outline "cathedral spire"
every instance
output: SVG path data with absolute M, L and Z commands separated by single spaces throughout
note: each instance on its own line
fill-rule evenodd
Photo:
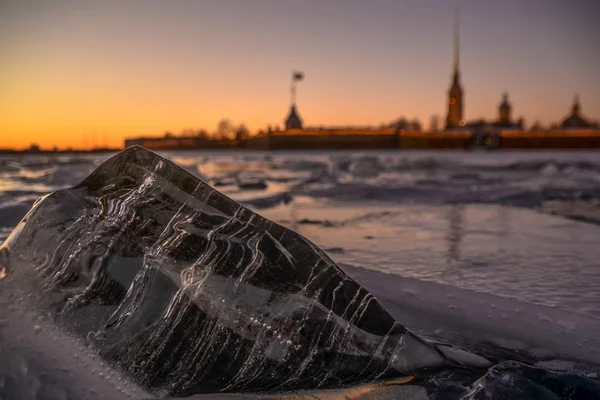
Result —
M 448 95 L 448 111 L 446 121 L 446 129 L 451 129 L 465 126 L 465 122 L 463 118 L 464 96 L 462 87 L 460 82 L 459 59 L 459 10 L 458 7 L 455 11 L 454 20 L 454 47 L 453 74 L 452 81 Z
M 459 56 L 460 56 L 459 52 L 460 48 L 459 35 L 459 9 L 457 8 L 455 9 L 454 34 L 454 75 L 458 77 L 459 71 Z
M 579 95 L 578 93 L 574 95 L 574 100 L 572 108 L 572 115 L 578 115 L 580 111 L 580 106 Z

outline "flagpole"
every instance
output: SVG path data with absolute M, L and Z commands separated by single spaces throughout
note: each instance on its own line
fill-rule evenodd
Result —
M 296 102 L 296 84 L 295 73 L 294 71 L 292 75 L 291 90 L 291 105 L 294 106 L 295 106 Z

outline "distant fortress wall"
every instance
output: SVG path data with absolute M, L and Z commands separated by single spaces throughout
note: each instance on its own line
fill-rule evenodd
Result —
M 474 137 L 472 132 L 468 131 L 462 131 L 453 133 L 441 132 L 400 132 L 399 147 L 405 149 L 468 149 L 474 146 Z
M 581 130 L 553 131 L 529 132 L 507 131 L 498 133 L 500 138 L 498 145 L 499 148 L 508 149 L 600 149 L 600 130 L 596 129 L 583 129 Z
M 269 150 L 270 148 L 270 137 L 266 135 L 262 136 L 258 136 L 250 137 L 250 138 L 246 140 L 246 146 L 244 146 L 248 149 L 255 150 Z
M 286 131 L 279 134 L 272 134 L 270 137 L 270 149 L 276 150 L 291 149 L 357 149 L 370 148 L 374 149 L 397 148 L 397 137 L 392 129 L 387 130 L 342 130 L 320 131 L 304 131 L 300 130 Z
M 282 150 L 295 149 L 299 150 L 322 149 L 393 149 L 397 148 L 414 149 L 466 149 L 473 146 L 473 135 L 469 132 L 458 132 L 454 133 L 432 132 L 434 133 L 403 131 L 397 132 L 392 128 L 379 129 L 320 131 L 305 131 L 299 130 L 279 132 L 275 132 L 270 135 L 254 137 L 247 140 L 248 149 L 261 149 Z
M 274 150 L 283 149 L 362 149 L 367 148 L 376 149 L 397 148 L 397 137 L 393 135 L 385 134 L 359 135 L 361 134 L 349 134 L 347 135 L 336 135 L 302 136 L 298 135 L 290 136 L 275 136 L 271 137 L 270 148 Z
M 337 150 L 388 149 L 469 149 L 474 148 L 503 149 L 600 149 L 600 130 L 596 129 L 530 132 L 513 130 L 432 132 L 400 131 L 390 128 L 378 129 L 301 130 L 291 130 L 254 136 L 244 140 L 210 140 L 202 138 L 188 137 L 142 138 L 127 140 L 125 146 L 140 145 L 152 150 L 219 149 L 278 150 Z
M 219 140 L 208 140 L 203 138 L 189 137 L 154 137 L 150 138 L 143 138 L 127 139 L 125 142 L 125 148 L 135 145 L 139 145 L 151 150 L 175 150 L 198 149 L 233 149 L 241 147 L 241 143 L 239 141 Z
M 246 145 L 247 149 L 294 150 L 327 149 L 361 149 L 365 148 L 378 149 L 394 148 L 398 147 L 398 137 L 394 133 L 393 129 L 377 130 L 356 130 L 351 130 L 291 130 L 252 137 L 246 140 Z

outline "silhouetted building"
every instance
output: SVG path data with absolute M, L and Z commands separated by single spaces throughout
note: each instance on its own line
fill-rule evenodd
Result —
M 490 122 L 483 119 L 468 122 L 464 125 L 464 129 L 472 132 L 474 141 L 474 146 L 479 147 L 495 148 L 499 146 L 501 132 L 506 131 L 523 131 L 523 118 L 516 121 L 512 121 L 512 106 L 508 99 L 508 94 L 504 92 L 502 100 L 498 108 L 498 120 Z
M 464 94 L 462 86 L 460 82 L 459 59 L 459 29 L 458 10 L 455 16 L 454 39 L 454 69 L 452 82 L 448 94 L 448 110 L 446 124 L 446 129 L 454 129 L 464 127 L 465 123 L 463 116 L 464 100 Z
M 475 132 L 482 131 L 493 132 L 497 132 L 505 130 L 523 130 L 523 125 L 524 123 L 522 119 L 515 121 L 508 122 L 495 121 L 491 122 L 482 119 L 478 120 L 470 121 L 464 126 L 464 129 L 470 131 Z
M 285 122 L 285 130 L 297 130 L 302 129 L 303 124 L 301 119 L 296 109 L 296 82 L 300 81 L 304 79 L 304 75 L 302 72 L 294 71 L 292 75 L 291 90 L 291 105 L 289 114 Z
M 581 108 L 578 96 L 576 94 L 572 107 L 571 114 L 562 121 L 560 128 L 567 129 L 592 128 L 597 128 L 599 125 L 588 120 L 581 115 Z
M 523 128 L 523 120 L 522 118 L 516 121 L 512 121 L 512 106 L 508 99 L 508 93 L 505 92 L 503 95 L 502 101 L 499 106 L 498 111 L 498 120 L 497 122 L 490 124 L 494 127 L 503 130 L 509 129 L 522 130 Z
M 504 92 L 502 101 L 499 106 L 499 115 L 498 122 L 502 124 L 510 124 L 511 122 L 511 117 L 512 107 L 508 100 L 508 93 Z
M 302 121 L 297 112 L 296 107 L 293 103 L 290 108 L 290 112 L 285 122 L 285 129 L 287 130 L 298 129 L 302 129 Z

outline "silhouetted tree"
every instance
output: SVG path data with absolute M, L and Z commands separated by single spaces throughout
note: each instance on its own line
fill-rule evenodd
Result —
M 164 137 L 167 138 L 173 138 L 175 136 L 172 132 L 168 131 L 164 133 Z
M 209 139 L 209 133 L 204 129 L 200 129 L 196 131 L 195 136 L 196 136 L 203 139 Z
M 182 130 L 180 135 L 179 136 L 187 137 L 194 136 L 194 130 L 190 128 L 185 128 L 187 129 Z
M 396 127 L 401 130 L 408 130 L 410 127 L 407 119 L 403 117 L 402 117 L 398 119 L 396 123 Z
M 194 130 L 190 128 L 186 128 L 181 132 L 180 136 L 187 137 L 191 137 L 195 135 L 195 131 Z
M 410 124 L 410 129 L 414 131 L 421 131 L 421 122 L 417 119 L 415 118 Z
M 235 136 L 236 140 L 243 140 L 248 138 L 250 133 L 246 126 L 244 124 L 240 124 L 238 128 L 235 131 Z
M 530 131 L 538 131 L 542 130 L 541 124 L 539 120 L 536 120 L 530 128 Z
M 227 139 L 232 139 L 233 133 L 233 126 L 230 120 L 226 119 L 222 119 L 218 124 L 217 129 L 217 138 L 224 140 Z

